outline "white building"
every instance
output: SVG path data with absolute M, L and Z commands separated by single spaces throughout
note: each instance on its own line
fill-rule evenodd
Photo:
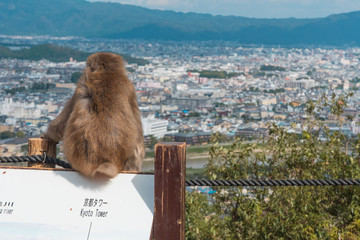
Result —
M 158 138 L 162 138 L 167 133 L 168 121 L 169 120 L 161 120 L 157 119 L 153 116 L 145 118 L 142 118 L 142 122 L 144 134 L 145 136 L 150 135 L 152 135 Z
M 300 80 L 291 80 L 286 82 L 286 87 L 295 88 L 303 88 L 307 89 L 311 88 L 315 86 L 315 80 L 311 79 L 302 79 Z
M 266 106 L 270 105 L 274 105 L 277 104 L 277 100 L 276 97 L 272 97 L 268 98 L 262 100 L 262 105 Z
M 348 91 L 349 89 L 349 87 L 350 85 L 348 80 L 345 80 L 343 85 L 343 89 L 344 91 Z
M 6 115 L 10 117 L 19 118 L 40 118 L 41 116 L 41 111 L 45 109 L 45 105 L 41 104 L 40 105 L 36 105 L 32 102 L 30 103 L 14 102 L 12 98 L 5 98 L 5 100 L 1 102 L 0 103 L 0 115 Z

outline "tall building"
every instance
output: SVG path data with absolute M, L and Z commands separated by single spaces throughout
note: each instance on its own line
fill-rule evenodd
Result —
M 12 98 L 6 98 L 1 102 L 0 103 L 0 115 L 5 115 L 9 117 L 20 118 L 40 118 L 41 116 L 41 111 L 45 109 L 45 105 L 43 104 L 35 104 L 34 102 L 28 103 L 18 102 L 14 102 Z
M 167 132 L 168 122 L 169 124 L 168 120 L 163 120 L 157 119 L 153 116 L 149 116 L 151 117 L 143 118 L 142 117 L 142 122 L 144 134 L 144 136 L 152 135 L 158 138 L 162 138 Z
M 344 91 L 348 91 L 349 89 L 349 85 L 350 85 L 348 80 L 345 80 L 343 84 L 343 89 Z
M 299 80 L 291 80 L 287 82 L 286 83 L 286 87 L 293 88 L 303 88 L 307 89 L 311 88 L 315 86 L 315 80 L 311 79 L 303 79 Z

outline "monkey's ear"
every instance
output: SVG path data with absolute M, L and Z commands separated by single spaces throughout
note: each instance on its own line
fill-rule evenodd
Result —
M 87 66 L 91 72 L 95 72 L 98 68 L 98 66 L 97 61 L 91 60 L 93 59 L 88 59 L 87 62 Z
M 100 66 L 99 65 L 99 54 L 95 53 L 88 57 L 86 65 L 88 69 L 92 72 L 98 71 Z

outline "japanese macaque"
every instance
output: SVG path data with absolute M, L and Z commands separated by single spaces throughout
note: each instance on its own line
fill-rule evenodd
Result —
M 71 99 L 67 102 L 62 111 L 50 124 L 47 131 L 42 137 L 50 139 L 56 142 L 62 140 L 65 154 L 72 167 L 84 176 L 97 179 L 108 179 L 114 177 L 121 171 L 140 171 L 144 154 L 144 142 L 140 111 L 138 107 L 134 86 L 127 77 L 122 59 L 119 55 L 111 53 L 95 53 L 87 59 L 86 68 L 78 82 L 75 92 Z

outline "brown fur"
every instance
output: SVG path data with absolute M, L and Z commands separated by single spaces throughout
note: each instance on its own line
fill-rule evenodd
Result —
M 115 177 L 120 171 L 140 171 L 144 154 L 144 140 L 139 108 L 137 103 L 134 86 L 128 79 L 120 56 L 112 53 L 95 53 L 87 59 L 86 68 L 78 82 L 77 87 L 73 96 L 66 104 L 59 116 L 50 123 L 48 130 L 43 136 L 57 142 L 63 140 L 64 153 L 74 169 L 86 176 L 93 178 L 110 178 Z

